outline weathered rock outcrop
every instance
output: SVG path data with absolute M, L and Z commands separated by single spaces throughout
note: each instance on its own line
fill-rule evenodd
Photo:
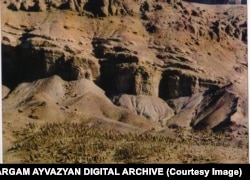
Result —
M 195 129 L 207 129 L 218 130 L 230 126 L 231 120 L 247 127 L 247 92 L 245 88 L 247 81 L 247 32 L 246 5 L 222 5 L 218 8 L 213 9 L 206 5 L 195 4 L 177 0 L 162 1 L 114 0 L 86 0 L 82 1 L 72 0 L 62 1 L 58 0 L 34 1 L 25 0 L 21 1 L 2 1 L 2 51 L 3 83 L 4 87 L 3 100 L 4 112 L 7 106 L 8 112 L 15 109 L 26 107 L 27 111 L 33 102 L 31 96 L 39 96 L 40 100 L 52 105 L 50 109 L 56 108 L 54 115 L 61 112 L 60 107 L 52 99 L 56 96 L 63 98 L 68 98 L 63 105 L 77 109 L 76 118 L 87 113 L 90 119 L 90 107 L 79 109 L 78 107 L 88 106 L 87 104 L 94 101 L 92 108 L 102 101 L 115 96 L 120 97 L 115 105 L 110 102 L 107 107 L 114 110 L 98 111 L 101 117 L 120 121 L 125 117 L 130 117 L 130 112 L 126 108 L 143 116 L 133 115 L 147 121 L 145 117 L 166 127 L 173 127 L 182 126 Z M 90 81 L 104 90 L 101 98 L 93 95 L 96 89 L 80 98 L 81 90 L 77 89 L 76 98 L 59 95 L 67 93 L 62 86 L 72 81 Z M 57 93 L 48 93 L 46 89 L 40 89 L 38 95 L 25 96 L 19 92 L 35 93 L 28 88 L 35 89 L 41 78 L 48 78 L 56 76 L 58 81 L 49 84 Z M 45 110 L 39 115 L 37 119 L 42 119 Z M 53 83 L 62 82 L 61 85 L 54 87 Z M 125 118 L 124 122 L 131 122 L 130 118 Z M 23 113 L 25 117 L 29 117 L 29 113 Z M 231 83 L 231 87 L 224 87 Z M 21 104 L 27 101 L 27 105 Z
M 121 14 L 123 15 L 128 14 L 132 15 L 135 13 L 139 13 L 133 11 L 139 8 L 137 8 L 129 5 L 129 1 L 127 0 L 64 0 L 66 1 L 58 0 L 39 0 L 35 1 L 31 0 L 14 0 L 10 2 L 4 0 L 4 3 L 8 4 L 8 8 L 15 11 L 21 10 L 26 11 L 49 11 L 54 8 L 56 9 L 78 11 L 82 16 L 83 14 L 87 15 L 91 15 L 97 17 L 103 17 L 111 15 L 117 15 Z
M 247 0 L 184 0 L 182 1 L 193 2 L 203 3 L 210 4 L 247 4 Z
M 191 122 L 191 126 L 195 129 L 204 129 L 204 128 L 216 130 L 220 130 L 229 125 L 230 125 L 231 121 L 231 116 L 237 111 L 238 97 L 222 88 L 223 89 L 220 89 L 214 93 L 207 95 L 204 99 L 196 108 L 196 112 L 198 112 L 193 118 Z M 201 114 L 201 110 L 202 108 L 202 112 Z M 220 121 L 217 120 L 220 119 Z

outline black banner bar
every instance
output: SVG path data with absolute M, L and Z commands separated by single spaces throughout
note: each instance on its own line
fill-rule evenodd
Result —
M 64 176 L 85 177 L 104 176 L 109 178 L 114 177 L 116 178 L 120 176 L 130 177 L 134 176 L 137 177 L 141 177 L 146 176 L 155 177 L 163 179 L 175 179 L 180 177 L 196 179 L 209 179 L 213 178 L 226 179 L 250 179 L 250 164 L 0 164 L 0 177 L 3 176 Z

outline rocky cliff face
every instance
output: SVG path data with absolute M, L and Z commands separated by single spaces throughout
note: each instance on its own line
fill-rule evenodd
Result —
M 221 5 L 215 6 L 203 5 L 176 0 L 163 1 L 115 0 L 69 0 L 63 1 L 59 0 L 19 1 L 2 1 L 2 36 L 3 98 L 3 121 L 5 125 L 18 119 L 24 122 L 32 120 L 47 121 L 60 121 L 68 118 L 78 121 L 83 121 L 96 118 L 109 122 L 109 120 L 127 123 L 142 130 L 154 127 L 166 129 L 180 127 L 189 129 L 226 130 L 243 134 L 247 132 L 247 29 L 246 6 L 242 5 L 226 6 Z
M 247 4 L 247 0 L 185 0 L 183 1 L 192 2 L 202 3 L 211 4 Z

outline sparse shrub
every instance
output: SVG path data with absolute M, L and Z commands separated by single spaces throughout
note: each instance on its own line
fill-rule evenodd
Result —
M 245 144 L 241 141 L 237 141 L 234 145 L 230 145 L 232 137 L 220 132 L 193 131 L 187 136 L 184 135 L 185 130 L 181 128 L 174 129 L 176 134 L 175 138 L 171 138 L 164 135 L 147 133 L 138 134 L 136 133 L 122 133 L 113 129 L 107 129 L 95 125 L 91 126 L 78 123 L 48 123 L 41 125 L 34 123 L 30 123 L 26 125 L 27 126 L 19 131 L 14 131 L 13 134 L 17 140 L 15 144 L 8 151 L 7 157 L 15 156 L 19 157 L 21 163 L 109 163 L 154 163 L 158 162 L 169 163 L 208 163 L 215 162 L 219 158 L 225 159 L 232 155 L 232 149 L 236 152 L 240 151 Z M 243 159 L 248 157 L 248 153 L 242 153 L 239 158 Z M 216 150 L 222 151 L 224 153 L 216 153 Z M 239 153 L 235 153 L 237 156 Z

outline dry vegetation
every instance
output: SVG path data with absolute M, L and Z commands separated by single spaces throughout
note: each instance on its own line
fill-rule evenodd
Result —
M 229 162 L 234 159 L 238 159 L 239 163 L 247 162 L 248 154 L 242 146 L 249 146 L 241 140 L 232 144 L 233 137 L 224 133 L 216 132 L 193 132 L 186 136 L 182 135 L 185 131 L 180 128 L 175 129 L 176 137 L 172 138 L 150 132 L 141 134 L 129 133 L 124 133 L 111 129 L 104 129 L 97 126 L 98 125 L 89 126 L 85 124 L 73 123 L 48 123 L 44 125 L 39 125 L 35 123 L 28 123 L 26 127 L 19 131 L 12 131 L 17 139 L 13 147 L 8 150 L 7 155 L 12 158 L 16 157 L 20 163 L 106 163 L 215 163 L 223 158 L 225 163 Z

